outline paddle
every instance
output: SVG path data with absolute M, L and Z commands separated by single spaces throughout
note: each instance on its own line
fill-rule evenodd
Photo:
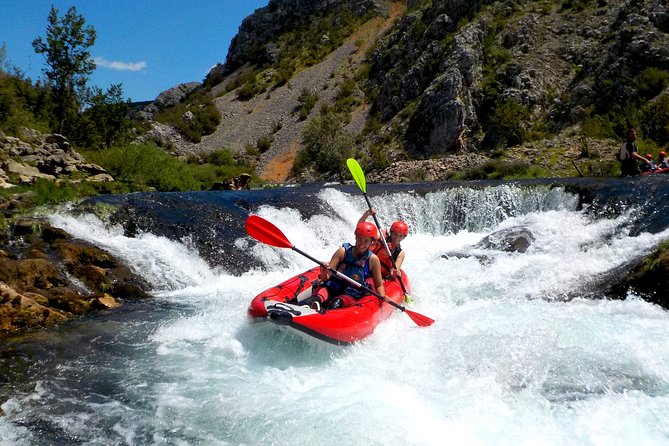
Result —
M 347 165 L 353 177 L 363 194 L 368 205 L 368 206 L 371 213 L 372 206 L 366 192 L 366 182 L 364 173 L 358 162 L 354 158 L 349 158 L 347 161 Z M 384 236 L 380 233 L 380 238 L 386 251 L 392 263 L 393 268 L 397 271 L 397 266 L 388 246 Z M 410 295 L 409 295 L 401 278 L 397 279 L 404 293 L 406 302 L 411 303 L 413 302 Z M 375 214 L 372 214 L 375 224 L 380 232 L 381 231 L 381 227 Z
M 250 215 L 246 222 L 246 230 L 248 235 L 261 242 L 276 247 L 285 248 L 289 248 L 331 271 L 335 276 L 360 289 L 376 297 L 400 310 L 409 316 L 418 326 L 425 327 L 433 324 L 434 320 L 418 313 L 409 310 L 393 301 L 363 285 L 334 269 L 325 265 L 325 264 L 294 246 L 278 228 L 270 222 L 256 215 Z

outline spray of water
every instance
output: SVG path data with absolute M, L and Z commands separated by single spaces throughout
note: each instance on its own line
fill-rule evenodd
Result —
M 231 240 L 232 245 L 257 259 L 263 266 L 235 277 L 210 267 L 186 244 L 144 234 L 132 240 L 92 217 L 53 216 L 54 223 L 79 237 L 91 239 L 124 259 L 156 287 L 156 301 L 165 307 L 159 316 L 148 321 L 132 317 L 121 327 L 104 327 L 108 334 L 81 354 L 65 358 L 29 392 L 9 399 L 1 406 L 6 415 L 0 419 L 0 444 L 41 444 L 45 438 L 70 438 L 84 444 L 329 444 L 376 445 L 399 444 L 435 445 L 602 444 L 666 444 L 669 434 L 669 317 L 663 310 L 632 295 L 626 301 L 590 300 L 578 296 L 597 277 L 648 251 L 669 236 L 669 232 L 628 236 L 630 215 L 596 220 L 577 210 L 576 198 L 558 189 L 523 189 L 507 186 L 482 190 L 460 189 L 436 192 L 419 197 L 407 192 L 373 199 L 383 226 L 400 217 L 408 222 L 412 232 L 403 244 L 417 310 L 437 320 L 433 327 L 419 328 L 398 314 L 381 324 L 369 339 L 348 348 L 323 347 L 282 332 L 250 325 L 245 316 L 246 306 L 255 294 L 313 265 L 290 250 L 275 249 L 246 238 Z M 351 240 L 354 224 L 365 208 L 363 199 L 326 188 L 318 197 L 330 212 L 305 218 L 295 209 L 262 206 L 256 213 L 276 224 L 296 246 L 325 261 L 341 242 Z M 489 233 L 518 226 L 530 230 L 535 239 L 525 253 L 476 248 L 476 243 Z

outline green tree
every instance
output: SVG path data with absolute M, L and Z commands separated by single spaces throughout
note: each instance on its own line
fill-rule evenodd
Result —
M 644 113 L 644 118 L 641 126 L 644 137 L 648 137 L 661 147 L 669 144 L 669 95 L 663 95 L 655 101 L 649 103 Z
M 115 144 L 119 144 L 131 127 L 131 122 L 129 116 L 130 104 L 129 100 L 124 100 L 123 94 L 122 84 L 113 84 L 104 92 L 99 87 L 93 87 L 91 94 L 88 100 L 89 108 L 85 110 L 82 116 L 82 120 L 88 124 L 89 129 L 84 136 L 90 137 L 96 137 L 97 141 L 88 140 L 84 141 L 89 147 L 98 144 L 102 144 L 104 148 L 108 148 Z
M 322 173 L 339 175 L 343 179 L 342 173 L 346 170 L 344 161 L 352 155 L 353 138 L 343 129 L 347 122 L 345 115 L 336 113 L 331 110 L 327 110 L 314 118 L 308 123 L 302 134 L 305 148 L 300 157 L 303 165 L 313 162 L 315 168 Z
M 71 7 L 62 18 L 58 16 L 58 9 L 52 6 L 49 15 L 45 41 L 42 37 L 36 38 L 32 43 L 36 53 L 44 55 L 48 67 L 43 70 L 49 84 L 53 91 L 56 112 L 58 132 L 64 133 L 73 127 L 82 103 L 80 99 L 85 90 L 88 77 L 96 67 L 88 50 L 95 42 L 96 34 L 94 28 L 85 25 L 84 17 L 78 15 L 75 6 Z
M 49 130 L 48 123 L 51 107 L 48 90 L 38 84 L 34 86 L 30 80 L 25 78 L 22 70 L 6 61 L 6 46 L 4 43 L 0 49 L 0 130 L 15 136 L 24 127 L 34 128 L 44 132 Z

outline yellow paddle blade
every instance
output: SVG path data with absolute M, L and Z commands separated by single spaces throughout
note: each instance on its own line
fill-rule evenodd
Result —
M 348 158 L 347 161 L 347 165 L 352 175 L 352 176 L 363 193 L 366 193 L 366 182 L 364 173 L 358 162 L 352 158 Z

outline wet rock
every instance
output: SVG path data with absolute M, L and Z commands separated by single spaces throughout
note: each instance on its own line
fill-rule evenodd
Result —
M 488 256 L 463 252 L 451 252 L 440 255 L 442 258 L 447 259 L 455 258 L 456 259 L 468 258 L 472 257 L 476 259 L 481 265 L 488 265 L 494 262 L 494 258 Z
M 639 293 L 647 300 L 657 304 L 668 310 L 669 308 L 669 271 L 669 242 L 665 242 L 660 245 L 656 251 L 641 261 L 630 267 L 629 272 L 624 280 L 614 286 L 612 291 L 623 299 L 630 289 Z
M 13 331 L 30 327 L 44 327 L 53 325 L 64 321 L 68 319 L 68 315 L 60 310 L 50 307 L 47 298 L 35 293 L 25 293 L 21 294 L 0 280 L 0 331 Z
M 0 239 L 0 334 L 45 327 L 65 321 L 78 315 L 84 315 L 94 311 L 116 308 L 128 300 L 148 297 L 146 291 L 149 287 L 141 278 L 107 252 L 80 240 L 74 239 L 62 229 L 52 227 L 47 221 L 37 218 L 21 218 L 13 223 L 8 230 L 2 232 L 6 237 Z
M 534 236 L 530 229 L 526 227 L 519 227 L 500 230 L 485 237 L 475 245 L 475 248 L 482 249 L 490 249 L 509 252 L 515 252 L 524 253 L 535 240 Z

